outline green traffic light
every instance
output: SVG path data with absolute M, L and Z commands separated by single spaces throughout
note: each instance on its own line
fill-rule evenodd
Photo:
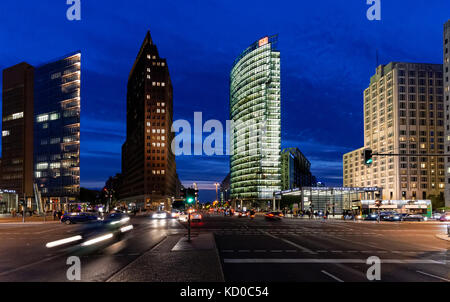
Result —
M 195 200 L 192 198 L 188 198 L 187 201 L 189 203 L 191 203 Z

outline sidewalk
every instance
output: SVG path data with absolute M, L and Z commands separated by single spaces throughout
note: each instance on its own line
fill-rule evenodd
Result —
M 60 223 L 58 219 L 54 221 L 52 216 L 48 216 L 46 217 L 46 221 L 44 221 L 44 217 L 40 216 L 26 216 L 25 219 L 25 224 L 34 224 L 55 223 Z M 22 216 L 18 216 L 14 217 L 8 216 L 10 217 L 0 217 L 0 224 L 24 224 Z
M 215 240 L 212 233 L 204 233 L 200 234 L 193 234 L 191 243 L 187 242 L 187 237 L 180 235 L 172 235 L 168 237 L 151 250 L 145 253 L 113 276 L 107 281 L 112 282 L 216 282 L 223 282 L 224 280 L 220 259 L 215 244 Z

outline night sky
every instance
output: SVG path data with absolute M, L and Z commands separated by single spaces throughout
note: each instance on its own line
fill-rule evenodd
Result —
M 193 120 L 194 111 L 203 111 L 203 119 L 218 119 L 224 123 L 229 117 L 229 74 L 234 59 L 253 42 L 267 35 L 278 34 L 278 48 L 281 52 L 281 91 L 282 147 L 298 147 L 312 163 L 313 174 L 328 185 L 342 185 L 342 154 L 363 146 L 363 123 L 362 94 L 375 70 L 377 48 L 380 65 L 395 61 L 442 63 L 442 39 L 443 23 L 450 18 L 450 0 L 421 1 L 382 0 L 381 21 L 370 21 L 366 19 L 367 0 L 325 1 L 229 1 L 196 0 L 182 1 L 89 1 L 81 0 L 81 21 L 67 21 L 66 16 L 66 0 L 31 1 L 1 0 L 0 5 L 0 70 L 24 61 L 35 66 L 76 50 L 82 50 L 81 141 L 81 187 L 100 188 L 109 176 L 121 171 L 121 147 L 125 139 L 126 117 L 126 89 L 128 74 L 148 29 L 161 56 L 167 59 L 174 90 L 174 120 L 181 119 Z M 177 156 L 177 171 L 183 183 L 190 186 L 194 181 L 199 184 L 201 201 L 215 199 L 214 182 L 221 182 L 230 169 L 228 156 Z

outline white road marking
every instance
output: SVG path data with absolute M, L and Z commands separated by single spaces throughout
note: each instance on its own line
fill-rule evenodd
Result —
M 344 282 L 344 281 L 335 276 L 328 272 L 324 270 L 321 270 L 321 272 L 330 277 L 339 282 Z
M 448 282 L 450 282 L 450 280 L 442 277 L 436 276 L 425 272 L 419 271 L 415 271 L 421 274 L 425 275 L 441 280 Z
M 277 237 L 264 231 L 261 231 L 262 233 L 267 235 L 275 239 L 277 239 L 289 244 L 305 252 L 312 254 L 316 254 L 315 252 L 305 247 L 299 245 L 293 242 L 286 239 Z
M 321 259 L 309 258 L 289 259 L 259 258 L 249 258 L 245 259 L 224 259 L 224 263 L 246 264 L 269 264 L 273 263 L 280 264 L 312 263 L 321 264 L 351 264 L 349 263 L 358 264 L 366 264 L 367 259 Z M 404 259 L 406 260 L 398 259 L 382 259 L 380 263 L 391 264 L 445 264 L 445 262 L 427 259 Z

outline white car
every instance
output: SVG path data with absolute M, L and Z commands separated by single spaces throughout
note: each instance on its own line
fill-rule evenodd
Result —
M 200 213 L 194 212 L 195 213 L 191 213 L 190 218 L 192 222 L 200 222 L 202 219 L 202 215 Z M 178 217 L 179 221 L 182 222 L 187 222 L 189 218 L 187 213 L 181 213 Z
M 183 212 L 179 214 L 178 219 L 181 222 L 187 222 L 188 220 L 188 214 Z
M 168 213 L 163 211 L 158 211 L 154 213 L 153 212 L 152 217 L 154 219 L 166 219 L 168 217 Z
M 196 213 L 192 213 L 191 216 L 191 220 L 194 222 L 200 222 L 202 219 L 202 215 L 200 213 L 194 212 Z

